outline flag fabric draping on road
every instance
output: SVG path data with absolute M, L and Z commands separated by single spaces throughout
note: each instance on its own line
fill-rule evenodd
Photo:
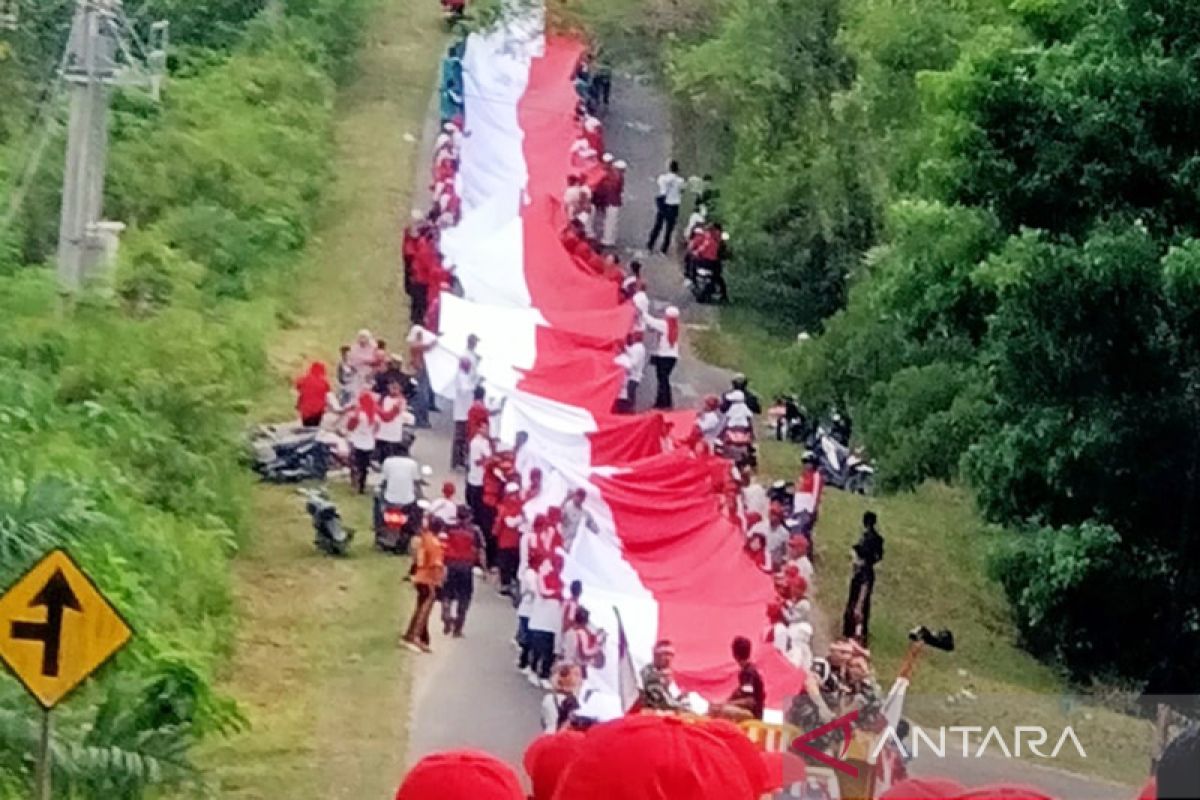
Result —
M 537 9 L 491 33 L 470 35 L 464 57 L 465 133 L 458 177 L 463 205 L 461 224 L 442 233 L 442 251 L 463 286 L 463 298 L 443 294 L 440 309 L 440 345 L 427 359 L 435 390 L 448 395 L 468 335 L 479 336 L 480 372 L 491 392 L 505 397 L 499 435 L 510 443 L 519 430 L 530 435 L 518 469 L 543 468 L 543 503 L 560 502 L 572 487 L 586 488 L 586 505 L 601 531 L 579 536 L 566 563 L 566 579 L 582 579 L 594 623 L 621 635 L 608 638 L 609 649 L 627 645 L 626 656 L 606 652 L 606 667 L 589 672 L 589 688 L 604 698 L 607 716 L 618 716 L 627 708 L 629 676 L 622 673 L 648 661 L 655 641 L 668 637 L 677 644 L 676 679 L 682 690 L 722 700 L 737 683 L 729 645 L 736 634 L 758 639 L 773 592 L 772 581 L 741 554 L 740 532 L 720 516 L 715 495 L 709 490 L 711 466 L 683 453 L 663 450 L 670 428 L 691 424 L 689 414 L 616 416 L 610 412 L 624 377 L 615 359 L 634 320 L 634 309 L 620 300 L 617 283 L 592 272 L 563 247 L 561 196 L 572 170 L 570 148 L 577 135 L 574 71 L 585 49 L 579 40 L 541 35 L 541 10 Z M 779 708 L 802 687 L 804 676 L 771 647 L 756 654 L 768 687 L 769 706 Z

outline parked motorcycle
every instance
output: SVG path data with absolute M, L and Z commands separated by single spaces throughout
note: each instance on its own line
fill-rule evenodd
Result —
M 331 468 L 337 464 L 342 442 L 336 433 L 293 425 L 260 426 L 250 433 L 250 444 L 252 455 L 251 467 L 265 481 L 272 483 L 297 483 L 310 480 L 323 481 Z
M 774 404 L 768 409 L 767 413 L 776 441 L 786 441 L 799 444 L 805 442 L 811 434 L 810 425 L 806 411 L 791 394 L 776 397 Z
M 817 456 L 819 468 L 827 484 L 836 488 L 856 494 L 870 494 L 873 490 L 875 469 L 865 458 L 861 450 L 851 450 L 822 426 L 817 428 L 814 452 Z
M 348 554 L 350 543 L 353 537 L 353 531 L 343 525 L 338 508 L 323 489 L 302 489 L 297 492 L 305 498 L 305 508 L 311 519 L 314 530 L 314 544 L 321 552 L 331 556 L 344 556 Z

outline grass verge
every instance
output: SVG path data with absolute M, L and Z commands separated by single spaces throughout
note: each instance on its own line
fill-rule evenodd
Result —
M 394 646 L 410 595 L 403 591 L 404 562 L 371 552 L 368 505 L 337 487 L 334 494 L 347 521 L 360 532 L 351 559 L 336 562 L 318 556 L 311 545 L 311 529 L 298 497 L 282 487 L 255 487 L 254 532 L 234 567 L 240 634 L 221 688 L 240 702 L 252 726 L 245 733 L 208 747 L 203 756 L 221 798 L 380 799 L 393 792 L 404 763 L 409 681 L 408 659 Z M 271 366 L 279 381 L 259 408 L 265 418 L 291 415 L 289 380 L 310 359 L 335 360 L 337 345 L 365 326 L 394 344 L 401 341 L 403 296 L 398 268 L 398 220 L 406 220 L 421 134 L 442 43 L 437 5 L 423 0 L 379 0 L 355 72 L 338 96 L 336 133 L 337 161 L 319 232 L 296 275 L 292 319 L 270 348 Z
M 1050 750 L 1063 727 L 1072 726 L 1089 757 L 1084 761 L 1068 746 L 1051 766 L 1137 785 L 1145 779 L 1151 739 L 1151 724 L 1108 708 L 1094 695 L 1085 696 L 1018 646 L 1003 589 L 986 575 L 985 556 L 995 533 L 978 517 L 968 491 L 940 484 L 928 484 L 913 492 L 865 498 L 830 490 L 826 495 L 817 532 L 818 568 L 817 601 L 824 611 L 829 636 L 839 636 L 850 571 L 850 548 L 857 538 L 864 510 L 875 510 L 886 541 L 886 558 L 880 566 L 873 600 L 871 647 L 877 671 L 886 690 L 908 646 L 906 632 L 918 624 L 952 629 L 959 645 L 953 654 L 929 653 L 918 666 L 906 707 L 917 724 L 930 727 L 959 725 L 998 726 L 1012 744 L 1012 729 L 1018 725 L 1041 725 L 1051 732 Z M 784 359 L 770 357 L 790 343 L 765 334 L 744 311 L 724 310 L 719 325 L 697 333 L 693 340 L 697 354 L 709 362 L 744 371 L 766 399 L 789 386 Z M 762 448 L 763 479 L 791 478 L 799 471 L 801 450 L 795 446 L 768 442 Z

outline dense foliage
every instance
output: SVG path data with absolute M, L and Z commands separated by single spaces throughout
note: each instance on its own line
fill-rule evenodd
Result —
M 264 335 L 275 325 L 277 291 L 310 231 L 330 159 L 333 81 L 354 49 L 364 4 L 358 0 L 314 0 L 292 4 L 283 18 L 259 17 L 260 3 L 241 0 L 203 4 L 159 0 L 148 5 L 175 20 L 177 38 L 190 36 L 161 107 L 129 92 L 115 99 L 107 213 L 130 224 L 110 290 L 84 298 L 67 316 L 61 316 L 52 272 L 27 260 L 48 254 L 56 222 L 55 159 L 48 157 L 43 180 L 0 258 L 0 435 L 0 586 L 8 583 L 49 547 L 67 545 L 138 631 L 135 642 L 59 713 L 56 728 L 56 790 L 61 797 L 138 798 L 151 786 L 201 783 L 189 759 L 189 747 L 201 737 L 241 725 L 237 710 L 210 689 L 213 672 L 230 645 L 232 622 L 228 564 L 246 524 L 247 482 L 241 477 L 239 435 L 248 403 L 265 377 Z M 0 797 L 27 797 L 32 745 L 36 740 L 34 705 L 12 680 L 0 681 Z M 33 41 L 51 52 L 58 25 L 46 9 L 45 39 L 24 28 L 3 44 L 11 54 Z M 0 88 L 35 109 L 43 99 L 0 73 Z M 6 126 L 11 155 L 22 152 L 27 129 Z
M 967 481 L 986 516 L 1014 531 L 992 563 L 1011 599 L 1026 645 L 1085 679 L 1119 677 L 1158 690 L 1194 690 L 1200 662 L 1200 583 L 1197 485 L 1200 442 L 1197 290 L 1200 286 L 1200 149 L 1194 136 L 1200 89 L 1200 6 L 1173 0 L 1020 0 L 1010 4 L 913 0 L 730 0 L 710 32 L 677 46 L 670 75 L 700 113 L 715 112 L 726 121 L 721 213 L 733 227 L 743 292 L 767 284 L 788 302 L 764 324 L 824 331 L 795 355 L 796 381 L 810 407 L 848 406 L 891 487 L 908 487 L 930 478 Z M 1128 646 L 1133 634 L 1152 646 Z

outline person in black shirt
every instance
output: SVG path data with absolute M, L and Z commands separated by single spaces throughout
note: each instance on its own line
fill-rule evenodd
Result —
M 884 539 L 877 529 L 877 515 L 869 511 L 863 515 L 863 532 L 853 549 L 853 568 L 848 599 L 843 618 L 843 637 L 856 639 L 865 646 L 868 642 L 871 599 L 875 582 L 875 566 L 884 558 Z
M 762 719 L 765 705 L 765 685 L 757 668 L 751 660 L 752 652 L 752 645 L 749 639 L 739 636 L 732 641 L 732 654 L 739 667 L 737 687 L 730 696 L 726 705 L 741 710 L 756 719 Z

